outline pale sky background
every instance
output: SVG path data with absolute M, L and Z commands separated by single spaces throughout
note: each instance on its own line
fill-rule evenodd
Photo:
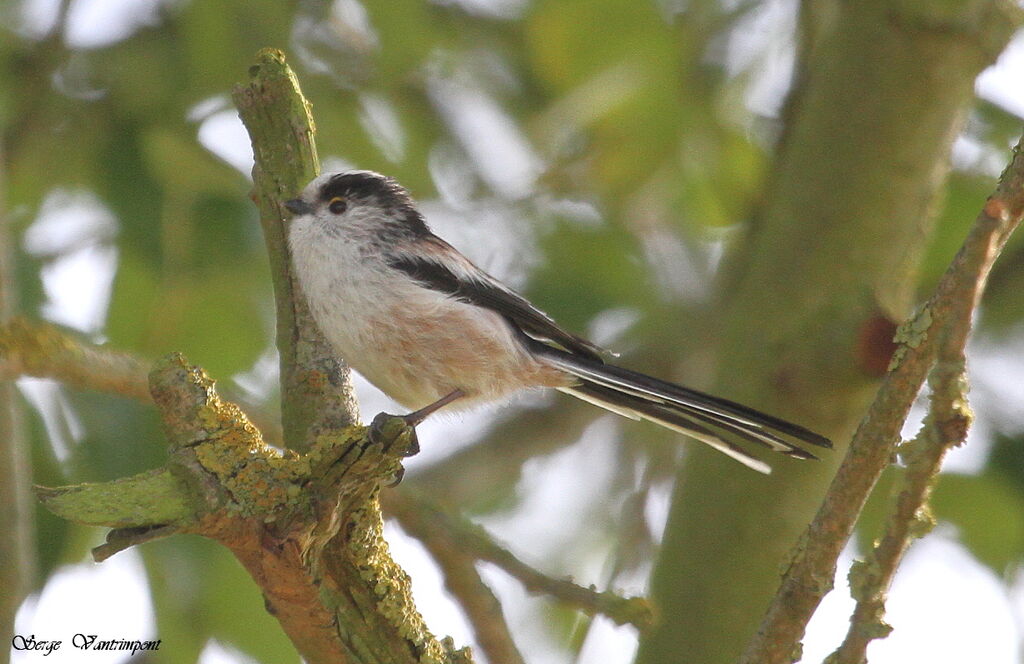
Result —
M 912 547 L 897 577 L 888 606 L 888 621 L 896 628 L 892 635 L 869 648 L 871 664 L 904 664 L 908 662 L 1020 664 L 1020 638 L 1024 608 L 1024 584 L 1019 582 L 1007 592 L 1001 581 L 971 557 L 944 526 Z M 117 259 L 117 219 L 92 195 L 80 192 L 54 192 L 23 240 L 26 252 L 55 257 L 42 274 L 48 301 L 40 314 L 93 335 L 101 334 Z M 74 632 L 95 633 L 111 638 L 158 638 L 141 558 L 130 549 L 99 565 L 87 561 L 61 569 L 40 595 L 27 599 L 17 617 L 17 634 L 69 640 Z M 557 544 L 559 522 L 573 522 L 603 485 L 600 477 L 579 475 L 577 468 L 609 468 L 616 421 L 602 417 L 574 444 L 551 456 L 530 461 L 524 471 L 522 504 L 509 513 L 489 519 L 483 524 L 502 541 L 530 543 L 510 548 L 543 569 L 545 547 Z M 427 87 L 434 102 L 463 144 L 478 147 L 468 155 L 487 183 L 510 198 L 526 195 L 543 167 L 533 149 L 495 100 L 454 80 L 433 77 Z M 727 67 L 734 72 L 755 66 L 757 74 L 746 99 L 750 110 L 769 116 L 778 108 L 792 62 L 792 46 L 778 33 L 792 24 L 794 2 L 770 1 L 751 17 L 741 43 L 732 44 Z M 495 211 L 469 225 L 454 222 L 462 215 L 459 179 L 446 177 L 447 156 L 439 153 L 429 166 L 444 200 L 422 202 L 429 220 L 440 233 L 498 275 L 515 282 L 526 275 L 524 264 L 508 265 L 487 238 L 502 233 L 527 247 L 531 239 L 514 235 L 514 219 Z M 971 349 L 974 408 L 1024 423 L 1024 336 L 1012 356 L 977 341 Z M 389 523 L 386 533 L 396 557 L 413 578 L 417 603 L 436 634 L 451 634 L 460 645 L 473 642 L 459 609 L 447 598 L 438 572 L 420 545 Z M 67 39 L 73 47 L 101 47 L 156 21 L 156 0 L 72 0 Z M 252 159 L 247 134 L 226 99 L 210 99 L 194 108 L 191 116 L 202 144 L 248 177 Z M 482 573 L 503 601 L 513 631 L 531 664 L 564 662 L 539 632 L 533 612 L 538 601 L 498 570 L 482 564 Z M 853 553 L 845 552 L 836 586 L 814 618 L 805 643 L 804 662 L 820 662 L 842 638 L 852 606 L 844 579 Z M 409 462 L 411 470 L 473 440 L 493 420 L 495 408 L 467 415 L 430 420 L 419 428 L 423 453 Z M 1018 36 L 1000 59 L 977 82 L 978 95 L 1024 117 L 1024 38 Z M 60 456 L 81 438 L 81 428 L 56 383 L 25 378 L 18 385 L 42 413 Z M 630 661 L 637 645 L 634 631 L 599 619 L 589 634 L 579 664 L 623 664 Z M 364 126 L 393 157 L 403 150 L 402 136 L 384 99 L 362 98 Z M 14 652 L 12 661 L 106 664 L 127 661 L 124 653 L 76 652 L 69 644 L 44 660 L 37 654 Z M 970 473 L 983 463 L 985 431 L 975 431 L 970 444 L 951 453 L 946 469 Z M 43 33 L 51 23 L 57 0 L 32 0 L 22 30 Z M 955 159 L 1000 170 L 1002 156 L 992 162 L 981 147 L 961 138 L 955 147 Z M 252 390 L 275 380 L 276 359 L 268 355 L 239 380 Z M 361 379 L 357 389 L 365 417 L 396 407 Z M 204 664 L 248 662 L 243 655 L 218 643 L 210 643 L 199 660 Z M 517 0 L 462 0 L 479 12 L 515 13 L 525 5 Z M 582 561 L 576 580 L 601 584 L 601 561 Z M 664 523 L 669 497 L 664 490 L 648 506 L 655 523 Z M 359 16 L 357 0 L 341 0 L 338 9 Z M 621 590 L 635 594 L 645 590 L 641 582 Z M 349 166 L 327 157 L 324 168 Z M 552 519 L 552 505 L 561 511 L 559 519 Z M 96 544 L 101 543 L 102 529 L 96 528 Z M 594 212 L 582 208 L 581 220 Z M 904 433 L 912 435 L 916 421 Z

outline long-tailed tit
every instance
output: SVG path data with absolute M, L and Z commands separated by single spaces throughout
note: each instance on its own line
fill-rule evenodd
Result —
M 739 404 L 605 363 L 602 348 L 559 327 L 552 318 L 476 266 L 449 244 L 431 232 L 407 191 L 393 179 L 367 170 L 322 174 L 284 206 L 294 215 L 288 233 L 294 269 L 315 321 L 336 352 L 377 387 L 399 403 L 416 410 L 405 418 L 413 426 L 444 405 L 465 406 L 496 400 L 523 388 L 551 387 L 630 418 L 647 420 L 702 441 L 756 470 L 769 473 L 770 467 L 738 446 L 736 440 L 758 443 L 794 458 L 814 458 L 790 440 L 831 448 L 829 439 L 794 424 Z

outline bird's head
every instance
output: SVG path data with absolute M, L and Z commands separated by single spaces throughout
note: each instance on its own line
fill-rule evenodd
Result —
M 298 197 L 284 202 L 284 206 L 294 215 L 293 222 L 311 222 L 329 232 L 342 234 L 368 232 L 378 232 L 385 238 L 395 235 L 404 236 L 419 236 L 429 232 L 422 216 L 417 209 L 408 191 L 393 178 L 372 171 L 353 170 L 322 174 L 309 183 Z

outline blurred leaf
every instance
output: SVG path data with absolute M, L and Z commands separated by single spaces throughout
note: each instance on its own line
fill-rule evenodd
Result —
M 997 474 L 1013 486 L 1018 493 L 1024 495 L 1024 436 L 1020 433 L 1012 436 L 997 433 L 994 437 L 994 443 L 990 455 L 986 472 Z
M 625 249 L 633 245 L 633 240 L 620 229 L 604 227 L 588 227 L 568 222 L 558 222 L 552 231 L 544 235 L 541 241 L 542 249 L 550 261 L 536 271 L 529 287 L 530 298 L 539 306 L 553 315 L 568 329 L 583 333 L 592 317 L 606 309 L 643 302 L 649 294 L 649 286 L 644 267 L 636 256 L 632 256 Z
M 245 204 L 250 209 L 247 199 L 237 196 L 245 188 L 241 176 L 228 169 L 196 140 L 198 127 L 186 125 L 183 118 L 181 125 L 159 126 L 148 131 L 141 137 L 140 148 L 148 168 L 154 178 L 166 188 L 200 194 L 233 195 L 238 204 Z
M 158 295 L 158 268 L 132 244 L 124 244 L 120 249 L 118 269 L 112 291 L 106 332 L 112 344 L 116 347 L 131 349 L 155 359 L 162 351 L 170 353 L 170 349 L 153 348 L 146 340 L 150 323 L 151 308 Z
M 448 42 L 444 29 L 446 13 L 435 5 L 417 0 L 375 0 L 365 4 L 373 28 L 380 36 L 380 46 L 376 53 L 377 77 L 382 80 L 407 82 L 417 73 L 432 49 L 445 46 Z
M 976 476 L 943 474 L 936 488 L 932 501 L 937 518 L 950 522 L 957 527 L 962 542 L 976 558 L 1001 576 L 1008 574 L 1019 565 L 1024 555 L 1024 496 L 1019 487 L 999 475 L 990 473 Z
M 884 529 L 892 507 L 894 487 L 902 470 L 896 467 L 890 466 L 885 471 L 873 489 L 857 521 L 855 535 L 858 551 L 863 552 L 869 551 L 873 547 L 875 542 L 884 535 Z
M 998 474 L 968 475 L 945 473 L 940 476 L 930 502 L 936 520 L 949 523 L 956 527 L 960 540 L 978 560 L 992 569 L 996 574 L 1005 575 L 1024 557 L 1024 504 L 1024 494 L 1019 487 Z M 890 467 L 876 486 L 857 524 L 858 549 L 867 551 L 881 535 L 891 508 L 894 480 L 898 471 Z
M 70 466 L 71 471 L 69 479 L 72 483 L 83 482 L 102 482 L 130 476 L 165 464 L 167 459 L 167 445 L 155 407 L 148 403 L 141 403 L 115 395 L 90 392 L 68 392 L 69 402 L 85 433 L 85 438 L 76 445 Z
M 975 108 L 974 113 L 981 124 L 982 133 L 981 138 L 988 144 L 996 149 L 1008 151 L 1017 142 L 1021 135 L 1021 128 L 1024 118 L 996 104 L 980 99 Z
M 962 244 L 970 228 L 992 190 L 994 184 L 990 179 L 978 175 L 952 172 L 945 191 L 945 198 L 926 254 L 923 259 L 919 281 L 922 293 L 930 293 Z
M 1019 326 L 1024 316 L 1024 302 L 1020 296 L 1024 289 L 1024 238 L 1018 235 L 1013 237 L 996 264 L 989 278 L 987 289 L 984 295 L 981 322 L 986 328 L 995 328 L 999 332 L 1011 332 Z
M 148 169 L 141 151 L 144 138 L 140 126 L 128 118 L 118 118 L 119 130 L 105 133 L 106 146 L 99 156 L 103 170 L 98 192 L 118 217 L 123 244 L 147 263 L 158 267 L 162 258 L 161 235 L 161 211 L 164 204 L 165 187 Z
M 164 334 L 158 333 L 158 344 L 164 348 L 180 350 L 193 362 L 202 366 L 216 379 L 226 379 L 233 374 L 248 369 L 266 347 L 265 341 L 273 324 L 265 318 L 269 312 L 257 305 L 256 298 L 252 297 L 253 275 L 237 271 L 218 274 L 216 280 L 205 283 L 198 281 L 189 284 L 174 295 L 164 318 L 169 326 L 164 328 Z

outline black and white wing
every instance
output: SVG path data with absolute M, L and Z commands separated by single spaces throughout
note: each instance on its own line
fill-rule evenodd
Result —
M 530 337 L 551 342 L 575 355 L 599 362 L 605 350 L 590 341 L 564 330 L 548 315 L 477 267 L 441 238 L 432 235 L 418 239 L 418 247 L 424 250 L 414 254 L 395 251 L 388 256 L 388 266 L 403 272 L 427 287 L 478 306 L 492 310 L 502 315 Z

